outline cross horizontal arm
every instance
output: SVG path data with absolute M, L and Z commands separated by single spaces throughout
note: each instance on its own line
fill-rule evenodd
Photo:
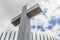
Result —
M 21 14 L 19 15 L 14 18 L 13 18 L 11 23 L 15 26 L 18 26 L 16 25 L 20 24 L 20 17 L 21 19 L 20 15 L 21 17 Z
M 28 9 L 27 9 L 26 13 L 29 18 L 30 18 L 42 12 L 41 7 L 40 9 L 39 4 L 37 4 L 32 7 Z M 22 13 L 21 14 L 12 19 L 12 24 L 16 26 L 20 24 L 20 20 Z
M 30 19 L 31 18 L 36 15 L 42 12 L 41 7 L 40 9 L 39 4 L 37 4 L 35 5 L 29 9 L 27 11 L 27 15 Z

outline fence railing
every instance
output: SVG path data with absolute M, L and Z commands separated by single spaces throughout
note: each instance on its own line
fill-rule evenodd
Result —
M 37 34 L 37 32 L 33 33 L 32 31 L 31 33 L 32 37 L 31 35 L 32 39 L 33 40 L 60 40 L 54 36 L 50 36 L 46 34 L 40 34 L 42 33 Z M 17 32 L 16 31 L 12 31 L 10 32 L 2 32 L 0 35 L 0 40 L 17 40 L 17 36 L 16 38 Z M 27 35 L 28 37 L 28 34 Z

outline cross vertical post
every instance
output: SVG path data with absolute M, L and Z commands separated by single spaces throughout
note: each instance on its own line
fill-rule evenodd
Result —
M 32 39 L 31 36 L 31 31 L 30 18 L 31 18 L 36 15 L 42 12 L 42 11 L 38 4 L 37 4 L 32 7 L 28 9 L 27 10 L 27 5 L 25 5 L 22 9 L 22 13 L 16 17 L 12 19 L 12 24 L 16 25 L 15 26 L 19 25 L 19 28 L 17 40 L 31 40 Z

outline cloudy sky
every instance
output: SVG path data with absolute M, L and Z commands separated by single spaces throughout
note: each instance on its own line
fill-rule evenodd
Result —
M 14 27 L 11 23 L 12 18 L 13 18 L 19 14 L 21 13 L 22 8 L 26 3 L 28 6 L 28 8 L 32 6 L 34 4 L 38 2 L 39 3 L 42 10 L 42 13 L 38 15 L 34 16 L 36 17 L 31 18 L 31 25 L 32 29 L 37 30 L 41 32 L 50 32 L 57 36 L 58 37 L 60 37 L 60 0 L 52 0 L 54 1 L 50 0 L 0 0 L 0 32 L 4 31 L 17 30 L 18 28 L 19 27 Z
M 32 28 L 36 29 L 34 30 L 39 30 L 41 32 L 50 32 L 57 36 L 58 37 L 60 37 L 60 4 L 59 6 L 60 2 L 59 0 L 52 0 L 54 1 L 50 0 L 39 0 L 40 5 L 42 9 L 42 13 L 34 17 L 33 16 L 31 23 L 32 21 Z

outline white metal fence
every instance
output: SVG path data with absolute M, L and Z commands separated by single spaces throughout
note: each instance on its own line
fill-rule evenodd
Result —
M 42 33 L 37 34 L 37 32 L 33 33 L 32 31 L 31 33 L 32 37 L 31 35 L 32 39 L 33 40 L 59 40 L 59 39 L 53 36 L 49 36 L 46 34 L 40 34 Z M 12 31 L 8 32 L 2 32 L 0 35 L 0 40 L 17 40 L 17 31 Z M 28 37 L 28 34 L 27 35 Z

